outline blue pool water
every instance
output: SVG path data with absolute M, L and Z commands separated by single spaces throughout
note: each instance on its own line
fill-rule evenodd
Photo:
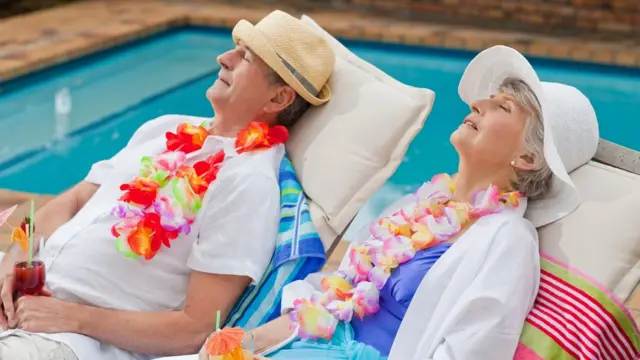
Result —
M 191 28 L 171 31 L 137 43 L 99 54 L 14 81 L 0 85 L 0 124 L 4 130 L 0 136 L 0 187 L 31 192 L 58 194 L 83 178 L 93 162 L 110 157 L 123 147 L 136 129 L 146 121 L 163 114 L 174 113 L 212 117 L 212 111 L 204 96 L 205 90 L 214 81 L 217 70 L 216 56 L 232 46 L 229 31 Z M 358 55 L 404 83 L 433 89 L 437 94 L 435 107 L 424 128 L 412 144 L 403 163 L 387 184 L 369 202 L 357 220 L 358 224 L 371 217 L 385 205 L 403 193 L 415 187 L 435 173 L 456 171 L 457 156 L 449 143 L 449 136 L 469 111 L 457 95 L 457 85 L 462 73 L 474 54 L 470 53 L 356 42 L 344 43 Z M 543 80 L 563 82 L 578 87 L 590 98 L 598 114 L 602 137 L 640 151 L 640 121 L 636 120 L 637 106 L 640 102 L 640 71 L 573 63 L 533 59 L 533 63 Z M 54 110 L 54 95 L 62 89 L 68 89 L 72 102 L 71 111 L 67 117 L 56 116 Z

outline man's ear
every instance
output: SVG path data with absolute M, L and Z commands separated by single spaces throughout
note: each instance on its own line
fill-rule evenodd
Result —
M 284 85 L 286 86 L 279 86 L 274 93 L 270 100 L 265 107 L 265 112 L 270 113 L 279 113 L 290 105 L 295 100 L 296 96 L 296 92 L 291 87 Z

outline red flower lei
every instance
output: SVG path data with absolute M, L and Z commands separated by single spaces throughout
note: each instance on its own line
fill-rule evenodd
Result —
M 196 215 L 201 207 L 202 200 L 210 185 L 215 179 L 228 154 L 221 150 L 209 157 L 190 166 L 185 163 L 185 155 L 201 149 L 209 133 L 207 128 L 182 122 L 175 133 L 166 132 L 166 151 L 154 157 L 143 157 L 141 174 L 128 183 L 122 184 L 120 188 L 124 193 L 112 211 L 113 215 L 120 219 L 112 227 L 112 234 L 116 239 L 116 248 L 128 257 L 143 257 L 148 260 L 153 258 L 163 246 L 171 248 L 171 240 L 176 239 L 181 233 L 189 234 Z M 248 152 L 263 150 L 287 142 L 288 130 L 282 126 L 269 127 L 263 123 L 251 122 L 249 126 L 238 133 L 235 140 L 235 151 L 238 155 Z

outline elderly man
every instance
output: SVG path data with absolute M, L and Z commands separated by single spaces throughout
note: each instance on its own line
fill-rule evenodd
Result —
M 152 355 L 174 355 L 196 353 L 214 326 L 216 310 L 226 316 L 249 284 L 260 281 L 273 253 L 278 230 L 280 197 L 277 176 L 287 134 L 286 128 L 294 124 L 310 105 L 319 106 L 331 99 L 327 82 L 334 68 L 334 54 L 323 38 L 298 20 L 280 11 L 275 11 L 254 26 L 241 20 L 233 30 L 235 48 L 217 57 L 221 68 L 218 78 L 205 94 L 216 114 L 215 120 L 171 115 L 149 121 L 138 129 L 125 148 L 111 158 L 94 164 L 84 181 L 50 202 L 36 213 L 34 226 L 48 238 L 40 256 L 47 268 L 46 296 L 26 296 L 13 301 L 12 259 L 3 260 L 1 292 L 4 314 L 0 320 L 9 330 L 0 334 L 0 359 L 118 360 L 145 359 Z

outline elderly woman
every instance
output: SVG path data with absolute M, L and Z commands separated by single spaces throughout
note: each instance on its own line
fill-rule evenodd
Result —
M 456 176 L 437 175 L 414 192 L 395 203 L 355 239 L 337 272 L 326 276 L 310 276 L 307 280 L 295 282 L 285 288 L 282 306 L 287 315 L 252 331 L 256 350 L 275 360 L 303 359 L 404 360 L 416 359 L 512 360 L 523 324 L 536 296 L 539 280 L 539 257 L 536 227 L 555 221 L 572 212 L 579 204 L 579 196 L 567 173 L 588 161 L 597 144 L 598 133 L 581 131 L 586 128 L 597 129 L 595 113 L 588 100 L 577 89 L 559 84 L 541 83 L 527 60 L 513 49 L 499 46 L 483 51 L 468 65 L 459 87 L 461 98 L 470 105 L 470 113 L 451 136 L 451 142 L 459 154 L 459 168 Z

